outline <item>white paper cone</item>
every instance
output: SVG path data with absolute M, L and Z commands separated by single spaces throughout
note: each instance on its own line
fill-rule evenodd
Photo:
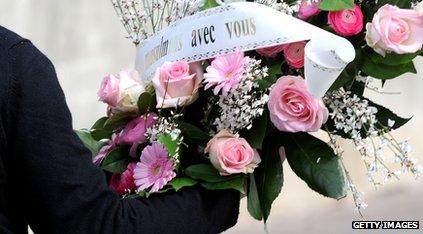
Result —
M 326 92 L 335 81 L 347 65 L 349 63 L 355 59 L 355 52 L 354 48 L 349 41 L 343 38 L 330 36 L 326 37 L 315 38 L 308 42 L 305 48 L 305 62 L 304 66 L 306 83 L 307 83 L 309 91 L 316 97 L 323 97 Z

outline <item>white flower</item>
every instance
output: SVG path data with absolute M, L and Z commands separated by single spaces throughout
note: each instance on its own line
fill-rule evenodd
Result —
M 421 2 L 420 2 L 416 5 L 415 5 L 414 9 L 419 12 L 422 13 L 423 13 L 423 1 Z
M 213 124 L 217 127 L 217 131 L 224 129 L 228 129 L 234 132 L 236 132 L 242 129 L 250 129 L 252 126 L 252 121 L 263 114 L 265 106 L 270 97 L 266 94 L 267 90 L 261 91 L 255 91 L 254 89 L 258 87 L 257 80 L 265 78 L 267 75 L 268 68 L 260 66 L 261 61 L 246 57 L 244 67 L 245 65 L 245 71 L 241 76 L 240 82 L 236 88 L 232 90 L 226 95 L 220 95 L 217 104 L 220 108 L 220 116 L 216 118 Z
M 408 156 L 412 150 L 408 140 L 401 142 L 393 138 L 389 131 L 395 124 L 394 120 L 388 119 L 386 127 L 376 119 L 377 108 L 370 106 L 367 100 L 362 99 L 357 96 L 345 91 L 341 89 L 328 94 L 323 98 L 330 110 L 330 118 L 332 118 L 336 129 L 348 134 L 357 151 L 361 154 L 362 158 L 367 170 L 368 180 L 376 187 L 380 186 L 394 178 L 398 180 L 401 173 L 409 172 L 417 178 L 421 173 L 420 167 L 415 159 Z M 385 164 L 385 149 L 390 151 L 391 161 L 401 168 L 401 170 L 391 170 L 389 165 Z M 331 139 L 336 132 L 330 132 Z M 331 145 L 336 145 L 333 140 L 331 140 Z M 384 179 L 381 181 L 377 180 L 380 178 Z
M 388 127 L 391 128 L 394 126 L 395 122 L 394 120 L 388 119 Z

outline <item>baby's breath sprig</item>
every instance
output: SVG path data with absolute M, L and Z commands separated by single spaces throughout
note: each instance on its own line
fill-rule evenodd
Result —
M 395 123 L 392 119 L 386 123 L 381 123 L 376 119 L 377 108 L 369 105 L 368 101 L 350 93 L 352 92 L 341 89 L 329 93 L 323 98 L 330 111 L 330 118 L 332 119 L 337 130 L 349 135 L 356 149 L 361 155 L 367 170 L 368 179 L 376 188 L 384 184 L 392 179 L 398 179 L 401 174 L 408 172 L 412 174 L 416 177 L 420 176 L 422 172 L 422 167 L 417 164 L 417 160 L 410 157 L 411 147 L 408 140 L 401 142 L 394 138 L 390 132 Z M 387 156 L 392 158 L 392 163 L 396 164 L 401 168 L 397 170 L 390 169 L 386 160 Z M 387 149 L 391 154 L 384 154 Z M 337 132 L 330 132 L 330 134 L 337 134 Z M 367 133 L 362 137 L 362 132 Z
M 158 140 L 157 137 L 161 134 L 166 134 L 170 136 L 172 141 L 176 143 L 177 145 L 176 153 L 172 155 L 171 156 L 175 163 L 175 165 L 179 165 L 180 161 L 180 154 L 181 146 L 183 143 L 183 137 L 176 121 L 180 116 L 181 118 L 181 114 L 172 114 L 172 116 L 170 117 L 156 117 L 156 123 L 150 128 L 148 128 L 146 132 L 147 136 L 151 143 L 152 143 Z
M 412 0 L 411 3 L 411 9 L 415 9 L 417 6 L 421 1 L 422 0 Z
M 255 2 L 271 7 L 274 9 L 289 15 L 293 15 L 294 13 L 298 12 L 299 7 L 299 3 L 302 1 L 298 1 L 298 3 L 292 5 L 287 3 L 282 0 L 283 1 L 277 0 L 255 0 Z
M 329 144 L 332 148 L 333 149 L 335 154 L 339 157 L 341 164 L 343 170 L 346 177 L 347 183 L 347 185 L 351 193 L 355 207 L 355 211 L 360 214 L 363 218 L 362 212 L 367 206 L 367 204 L 363 201 L 362 197 L 363 193 L 359 191 L 357 187 L 354 183 L 347 168 L 344 163 L 343 159 L 344 155 L 343 156 L 344 151 L 342 147 L 339 142 L 341 138 L 340 136 L 333 134 L 329 131 L 328 130 L 328 135 L 330 139 Z
M 228 129 L 235 133 L 243 129 L 250 129 L 252 126 L 252 121 L 263 114 L 265 106 L 269 99 L 267 92 L 269 90 L 258 90 L 258 85 L 257 81 L 268 76 L 268 67 L 261 67 L 261 60 L 257 60 L 246 56 L 245 69 L 242 79 L 237 87 L 229 92 L 227 96 L 223 95 L 220 95 L 217 104 L 221 111 L 220 116 L 216 118 L 213 124 L 216 126 L 217 130 Z
M 202 4 L 200 0 L 111 0 L 113 6 L 120 20 L 128 34 L 128 38 L 132 40 L 135 45 L 137 45 L 142 41 L 150 37 L 155 33 L 166 27 L 175 21 L 199 11 Z

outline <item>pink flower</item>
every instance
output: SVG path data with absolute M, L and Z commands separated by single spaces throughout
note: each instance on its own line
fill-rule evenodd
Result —
M 297 15 L 299 19 L 306 20 L 313 16 L 318 15 L 316 14 L 320 13 L 320 8 L 319 10 L 318 6 L 321 2 L 321 0 L 317 1 L 302 0 L 300 5 L 298 15 Z
M 126 170 L 121 174 L 113 174 L 110 181 L 110 187 L 115 191 L 121 196 L 129 192 L 129 191 L 133 191 L 136 188 L 133 176 L 135 166 L 136 168 L 136 163 L 132 162 L 134 163 L 129 163 Z
M 150 187 L 151 187 L 150 192 L 156 192 L 162 188 L 177 175 L 174 171 L 174 163 L 172 159 L 170 159 L 168 153 L 164 147 L 160 143 L 156 142 L 151 145 L 146 147 L 145 147 L 141 154 L 140 161 L 136 166 L 134 170 L 134 177 L 136 186 L 138 191 L 142 191 Z
M 141 93 L 145 92 L 145 88 L 144 85 L 139 78 L 138 72 L 134 70 L 122 70 L 117 76 L 113 75 L 109 75 L 104 78 L 101 84 L 100 89 L 98 92 L 99 100 L 108 104 L 108 111 L 110 114 L 118 112 L 134 112 L 138 111 L 137 101 Z
M 194 102 L 198 97 L 198 89 L 203 77 L 203 71 L 201 65 L 198 63 L 189 64 L 185 61 L 178 61 L 176 62 L 166 62 L 159 68 L 157 70 L 152 80 L 154 86 L 156 90 L 157 108 L 167 108 L 188 105 Z
M 328 22 L 332 29 L 337 33 L 342 36 L 350 36 L 355 35 L 361 32 L 363 28 L 363 13 L 358 5 L 354 5 L 353 9 L 345 9 L 338 11 L 333 11 L 328 13 Z
M 292 67 L 298 69 L 303 67 L 304 65 L 304 48 L 307 42 L 301 41 L 300 42 L 296 42 L 292 43 L 286 45 L 284 49 L 284 56 L 288 64 Z
M 267 57 L 272 58 L 276 57 L 278 53 L 282 52 L 284 48 L 284 45 L 277 45 L 275 46 L 267 47 L 255 50 L 261 55 Z
M 119 143 L 120 140 L 117 134 L 113 134 L 111 138 L 111 140 L 109 140 L 107 144 L 102 147 L 96 157 L 93 158 L 93 163 L 96 165 L 100 165 L 101 163 L 110 151 L 114 149 Z
M 422 48 L 423 40 L 423 14 L 415 10 L 405 9 L 401 9 L 396 6 L 393 6 L 388 4 L 381 7 L 375 14 L 371 23 L 367 23 L 366 28 L 366 38 L 367 44 L 371 47 L 378 53 L 385 57 L 386 52 L 394 52 L 398 54 L 404 54 L 417 52 Z
M 157 115 L 154 113 L 150 113 L 145 115 L 144 115 L 137 118 L 128 123 L 125 127 L 120 134 L 120 142 L 124 144 L 128 144 L 132 146 L 130 150 L 130 154 L 132 157 L 136 157 L 136 152 L 138 145 L 143 143 L 146 142 L 147 138 L 146 133 L 147 129 L 152 127 L 155 124 Z
M 221 175 L 226 175 L 240 173 L 252 173 L 256 167 L 257 167 L 261 160 L 257 151 L 252 148 L 245 139 L 236 136 L 232 134 L 227 130 L 222 130 L 209 141 L 205 150 L 209 155 L 210 160 L 214 167 L 219 171 Z
M 293 132 L 311 132 L 318 131 L 323 123 L 327 122 L 328 115 L 328 111 L 321 101 L 317 99 L 311 94 L 308 91 L 305 81 L 299 76 L 284 76 L 279 78 L 270 92 L 269 97 L 268 108 L 270 112 L 270 117 L 272 122 L 280 131 Z
M 233 88 L 235 88 L 241 80 L 243 74 L 245 70 L 244 66 L 245 60 L 244 54 L 241 52 L 237 52 L 223 56 L 221 56 L 216 58 L 212 61 L 211 65 L 206 68 L 207 73 L 204 74 L 205 82 L 206 83 L 205 89 L 207 89 L 214 86 L 214 94 L 217 95 L 222 89 L 222 93 L 225 95 Z
M 99 100 L 109 105 L 110 106 L 116 106 L 118 102 L 119 96 L 119 79 L 113 75 L 107 75 L 103 80 L 99 89 L 98 94 Z

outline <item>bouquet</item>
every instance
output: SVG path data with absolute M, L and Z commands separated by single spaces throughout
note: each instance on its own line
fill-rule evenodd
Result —
M 220 53 L 209 58 L 196 60 L 176 59 L 160 63 L 149 78 L 139 78 L 144 71 L 126 70 L 105 77 L 98 92 L 99 100 L 107 104 L 107 116 L 100 118 L 91 128 L 77 131 L 80 138 L 93 154 L 93 162 L 104 170 L 110 180 L 110 187 L 123 197 L 148 197 L 153 194 L 179 190 L 191 186 L 202 186 L 209 190 L 236 189 L 246 196 L 249 214 L 257 219 L 267 221 L 274 200 L 280 193 L 284 181 L 282 164 L 286 162 L 296 174 L 313 190 L 327 197 L 338 199 L 344 198 L 350 192 L 358 212 L 366 207 L 344 164 L 340 140 L 345 139 L 353 144 L 367 172 L 368 180 L 377 187 L 405 173 L 410 173 L 417 177 L 423 172 L 416 159 L 410 157 L 411 148 L 407 140 L 403 141 L 394 138 L 390 132 L 407 123 L 411 119 L 401 117 L 385 107 L 377 104 L 364 96 L 365 90 L 383 93 L 382 87 L 386 82 L 408 72 L 416 73 L 412 59 L 422 54 L 423 34 L 423 4 L 407 0 L 362 0 L 358 1 L 310 0 L 290 1 L 260 0 L 255 3 L 231 3 L 213 0 L 197 1 L 155 0 L 141 3 L 134 0 L 111 0 L 132 41 L 141 48 L 143 42 L 192 15 L 224 11 L 225 6 L 240 4 L 270 8 L 289 18 L 295 17 L 346 39 L 354 48 L 356 57 L 329 82 L 308 81 L 307 72 L 312 75 L 316 65 L 307 60 L 307 41 L 277 44 L 252 50 L 239 49 Z M 214 40 L 211 26 L 204 34 L 203 42 Z M 318 131 L 328 134 L 328 142 L 310 134 Z

